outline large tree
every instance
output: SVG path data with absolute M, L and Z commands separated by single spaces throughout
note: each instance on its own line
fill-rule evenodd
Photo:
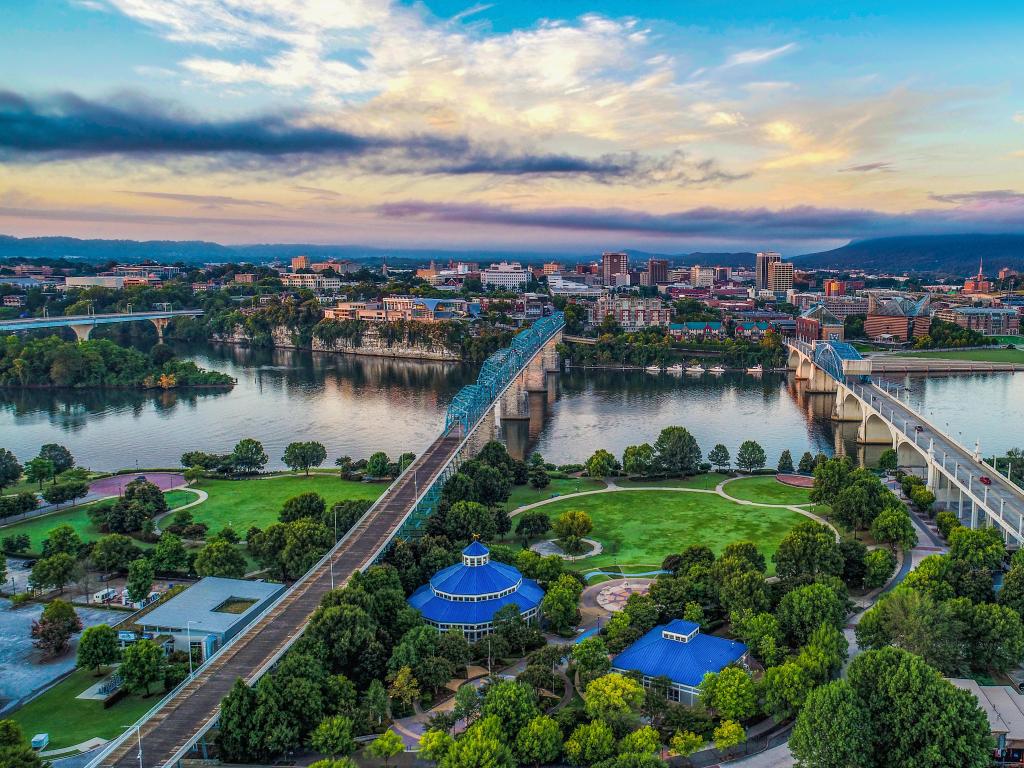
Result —
M 101 667 L 107 666 L 118 660 L 120 653 L 117 631 L 105 624 L 101 624 L 85 629 L 80 638 L 77 647 L 77 658 L 76 662 L 78 667 L 93 669 L 99 675 Z
M 55 474 L 60 474 L 74 467 L 75 463 L 74 457 L 66 447 L 55 443 L 49 443 L 41 446 L 39 453 L 39 457 L 50 460 L 53 464 Z
M 289 523 L 302 518 L 306 518 L 323 522 L 326 509 L 326 503 L 323 497 L 315 492 L 305 492 L 286 500 L 279 515 L 280 522 Z
M 17 482 L 21 476 L 23 468 L 13 453 L 6 449 L 0 449 L 0 493 L 4 488 Z
M 542 765 L 554 762 L 560 755 L 562 750 L 562 739 L 561 732 L 556 721 L 545 715 L 538 715 L 517 733 L 515 744 L 515 754 L 518 760 L 536 768 Z
M 147 598 L 151 590 L 155 574 L 151 561 L 144 557 L 140 557 L 129 563 L 126 583 L 129 599 L 133 602 L 140 602 Z
M 231 463 L 241 474 L 249 474 L 261 471 L 269 459 L 261 442 L 252 438 L 246 438 L 239 441 L 235 446 L 231 454 Z
M 588 475 L 592 477 L 602 478 L 614 475 L 618 472 L 620 466 L 614 455 L 604 449 L 597 449 L 586 462 L 585 467 Z
M 869 752 L 870 736 L 868 730 L 868 715 L 854 689 L 843 679 L 810 691 L 797 719 L 789 742 L 791 750 L 800 768 L 873 768 L 878 764 Z
M 197 576 L 216 576 L 232 578 L 240 578 L 245 575 L 247 564 L 243 554 L 236 546 L 218 537 L 199 550 L 196 556 L 194 566 Z
M 757 695 L 752 678 L 744 669 L 730 665 L 717 673 L 706 673 L 700 685 L 701 703 L 722 719 L 744 720 L 752 716 L 757 711 Z
M 750 440 L 746 440 L 741 445 L 737 453 L 736 462 L 739 469 L 745 472 L 751 472 L 764 467 L 766 462 L 766 456 L 764 450 L 756 441 Z
M 662 429 L 654 445 L 655 455 L 655 466 L 657 471 L 670 475 L 677 475 L 684 476 L 696 474 L 699 470 L 702 457 L 702 453 L 696 440 L 690 432 L 683 427 L 673 426 Z
M 776 565 L 776 573 L 781 579 L 798 580 L 811 580 L 821 576 L 841 576 L 843 572 L 843 559 L 834 533 L 825 526 L 813 521 L 806 521 L 795 525 L 783 539 L 772 558 Z
M 141 550 L 130 537 L 122 534 L 111 534 L 101 538 L 93 547 L 89 557 L 95 569 L 103 573 L 120 572 L 126 572 L 130 563 L 140 556 Z
M 82 623 L 71 604 L 62 600 L 54 600 L 46 605 L 39 620 L 32 622 L 31 633 L 35 646 L 41 649 L 49 656 L 56 656 L 64 652 L 68 649 L 71 636 L 82 629 Z
M 715 445 L 708 455 L 708 461 L 715 466 L 718 471 L 728 468 L 731 461 L 731 456 L 727 447 L 721 443 Z
M 59 553 L 49 557 L 38 560 L 33 566 L 28 580 L 30 586 L 34 589 L 58 589 L 62 594 L 65 586 L 75 578 L 78 568 L 75 558 L 66 553 Z
M 633 475 L 646 476 L 652 472 L 654 465 L 654 449 L 648 442 L 643 444 L 627 446 L 623 453 L 622 464 L 623 470 L 626 474 Z
M 320 466 L 326 459 L 326 449 L 321 443 L 313 441 L 289 443 L 286 447 L 282 460 L 289 468 L 295 471 L 304 471 L 308 477 L 310 468 Z
M 846 607 L 834 589 L 824 583 L 814 583 L 792 590 L 785 595 L 779 605 L 777 612 L 780 626 L 792 646 L 802 646 L 814 631 L 823 623 L 839 628 L 843 625 L 846 615 Z
M 143 690 L 147 697 L 150 692 L 150 688 L 153 684 L 163 680 L 165 661 L 164 651 L 150 640 L 143 639 L 128 645 L 124 650 L 122 656 L 122 663 L 119 670 L 127 690 L 136 691 Z

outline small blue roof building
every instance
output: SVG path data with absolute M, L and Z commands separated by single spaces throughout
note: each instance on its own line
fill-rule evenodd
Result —
M 493 615 L 508 604 L 516 605 L 524 619 L 532 622 L 537 620 L 544 592 L 536 581 L 526 578 L 514 567 L 503 563 L 491 561 L 489 551 L 482 543 L 474 541 L 463 550 L 461 562 L 441 570 L 427 584 L 420 587 L 408 600 L 410 605 L 420 611 L 426 623 L 443 632 L 453 630 L 461 631 L 468 641 L 476 641 L 493 631 Z
M 699 686 L 706 673 L 720 671 L 731 664 L 745 661 L 748 648 L 742 643 L 715 636 L 702 634 L 698 623 L 677 619 L 666 624 L 655 627 L 613 659 L 611 668 L 619 673 L 641 672 L 643 685 L 649 687 L 653 679 L 662 676 L 671 680 L 669 699 L 692 705 L 699 697 Z

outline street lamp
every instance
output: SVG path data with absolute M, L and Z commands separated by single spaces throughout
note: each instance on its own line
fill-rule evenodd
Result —
M 189 675 L 190 681 L 194 675 L 193 667 L 191 638 L 190 629 L 190 625 L 193 623 L 197 623 L 193 620 L 187 620 L 186 625 L 188 648 L 189 668 L 190 670 Z
M 136 723 L 134 726 L 130 725 L 122 726 L 123 729 L 128 729 L 134 727 L 136 730 L 138 738 L 138 751 L 137 755 L 139 763 L 139 768 L 143 768 L 143 756 L 140 724 Z

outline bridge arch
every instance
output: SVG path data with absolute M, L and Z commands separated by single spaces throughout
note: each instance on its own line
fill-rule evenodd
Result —
M 864 418 L 864 413 L 862 408 L 860 399 L 850 391 L 842 388 L 837 391 L 835 409 L 833 418 L 838 421 L 861 422 Z
M 799 379 L 807 380 L 812 378 L 814 371 L 814 365 L 810 358 L 802 357 L 800 360 L 797 370 L 796 378 Z
M 921 471 L 914 470 L 923 470 L 923 475 L 927 477 L 928 460 L 927 455 L 924 450 L 912 442 L 907 440 L 900 440 L 896 448 L 897 454 L 897 463 L 899 468 L 912 471 L 916 474 L 922 475 Z
M 794 348 L 790 346 L 788 355 L 787 366 L 790 370 L 797 370 L 803 358 L 800 352 Z
M 858 432 L 858 442 L 865 444 L 887 444 L 892 445 L 894 441 L 893 435 L 889 425 L 881 416 L 874 412 L 868 412 L 862 420 Z

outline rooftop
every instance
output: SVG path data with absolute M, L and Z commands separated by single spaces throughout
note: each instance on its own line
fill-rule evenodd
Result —
M 612 665 L 614 669 L 626 671 L 637 671 L 648 677 L 668 676 L 674 683 L 696 688 L 707 672 L 717 672 L 741 658 L 748 649 L 743 643 L 701 633 L 697 624 L 678 619 L 655 627 L 613 659 Z
M 259 610 L 262 604 L 276 596 L 284 587 L 280 584 L 216 577 L 205 577 L 144 616 L 139 624 L 146 627 L 165 627 L 184 630 L 190 621 L 193 632 L 224 633 L 255 610 Z M 249 608 L 238 612 L 238 601 L 255 601 Z

